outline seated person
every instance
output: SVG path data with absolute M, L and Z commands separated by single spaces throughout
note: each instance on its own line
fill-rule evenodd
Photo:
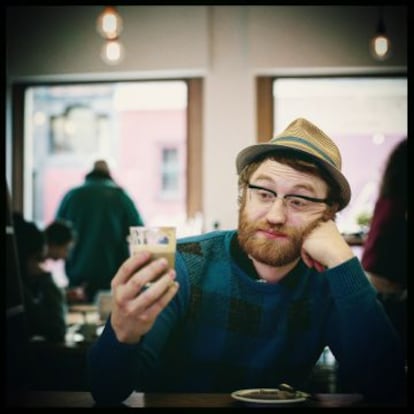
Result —
M 75 241 L 75 233 L 72 226 L 69 222 L 62 220 L 53 220 L 45 229 L 45 233 L 47 245 L 47 257 L 56 260 L 66 260 L 67 256 Z
M 72 225 L 69 221 L 56 219 L 49 224 L 45 229 L 45 233 L 47 245 L 47 251 L 45 264 L 45 268 L 52 273 L 53 279 L 58 286 L 66 289 L 66 298 L 69 303 L 85 302 L 87 300 L 84 289 L 81 287 L 67 288 L 68 280 L 65 270 L 65 262 L 75 242 L 76 233 Z
M 46 255 L 47 249 L 45 234 L 32 222 L 26 221 L 20 213 L 14 213 L 13 218 L 20 271 L 21 272 L 25 311 L 27 318 L 28 328 L 30 337 L 40 337 L 47 341 L 54 342 L 64 342 L 66 331 L 66 304 L 64 292 L 55 283 L 50 272 L 45 271 L 42 265 Z
M 382 177 L 370 227 L 364 246 L 361 262 L 370 280 L 378 292 L 378 298 L 383 304 L 390 318 L 401 337 L 407 353 L 407 299 L 408 295 L 407 280 L 407 268 L 408 258 L 407 254 L 408 228 L 407 221 L 408 197 L 407 184 L 408 142 L 406 137 L 396 145 L 387 159 L 384 172 Z

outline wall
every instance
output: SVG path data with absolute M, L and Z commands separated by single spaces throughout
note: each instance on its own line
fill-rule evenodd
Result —
M 95 29 L 96 18 L 102 8 L 98 6 L 60 6 L 28 7 L 7 7 L 6 66 L 6 77 L 8 88 L 13 82 L 28 81 L 167 78 L 177 76 L 203 76 L 205 80 L 203 165 L 204 171 L 204 211 L 207 230 L 216 219 L 224 229 L 237 225 L 235 156 L 241 148 L 254 143 L 256 138 L 255 99 L 255 76 L 262 75 L 394 73 L 407 70 L 407 8 L 403 6 L 384 6 L 384 19 L 393 47 L 393 55 L 385 62 L 374 61 L 368 51 L 368 42 L 375 30 L 378 16 L 378 7 L 364 6 L 118 6 L 124 21 L 124 28 L 121 39 L 126 49 L 126 58 L 117 67 L 108 66 L 100 60 L 101 39 Z M 6 174 L 10 183 L 10 152 L 11 144 L 9 87 L 6 96 Z

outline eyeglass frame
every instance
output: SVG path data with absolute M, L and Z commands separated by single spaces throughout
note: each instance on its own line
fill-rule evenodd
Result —
M 283 205 L 287 208 L 289 208 L 285 201 L 289 199 L 289 197 L 293 197 L 314 203 L 323 203 L 329 206 L 333 205 L 330 199 L 326 198 L 324 199 L 307 196 L 303 195 L 293 194 L 286 194 L 282 196 L 282 197 L 278 195 L 276 191 L 260 186 L 249 183 L 246 184 L 246 185 L 248 189 L 265 191 L 265 192 L 269 193 L 274 196 L 274 199 L 271 204 L 272 205 L 277 198 L 281 198 L 283 202 Z M 300 211 L 300 208 L 297 210 Z M 311 206 L 313 205 L 312 203 Z

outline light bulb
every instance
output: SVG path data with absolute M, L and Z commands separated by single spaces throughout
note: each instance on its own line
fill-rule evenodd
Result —
M 391 50 L 391 43 L 386 33 L 385 24 L 382 15 L 382 8 L 380 8 L 379 14 L 379 18 L 375 35 L 370 42 L 370 48 L 372 56 L 377 60 L 383 61 L 389 57 Z
M 124 50 L 123 46 L 121 42 L 117 40 L 109 40 L 103 45 L 102 52 L 101 54 L 102 58 L 106 63 L 114 65 L 118 64 L 123 58 L 124 56 Z
M 389 56 L 390 52 L 390 42 L 388 38 L 383 34 L 379 34 L 373 38 L 372 41 L 371 49 L 374 57 L 379 60 L 384 60 Z
M 106 39 L 111 40 L 116 39 L 120 34 L 122 30 L 122 19 L 121 17 L 114 7 L 106 6 L 103 11 L 98 17 L 97 22 L 97 30 L 100 35 Z

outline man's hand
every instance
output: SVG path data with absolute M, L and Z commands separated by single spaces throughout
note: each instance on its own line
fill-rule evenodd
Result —
M 301 256 L 307 266 L 312 267 L 319 271 L 323 271 L 326 268 L 331 268 L 337 266 L 354 257 L 354 253 L 341 234 L 333 220 L 326 221 L 322 221 L 306 235 L 302 247 Z
M 112 294 L 112 303 L 111 324 L 119 341 L 125 343 L 137 343 L 142 336 L 150 330 L 159 314 L 168 304 L 178 291 L 178 283 L 174 281 L 175 277 L 175 270 L 167 269 L 168 263 L 164 257 L 150 262 L 151 252 L 141 252 L 127 259 L 122 265 L 111 282 Z

